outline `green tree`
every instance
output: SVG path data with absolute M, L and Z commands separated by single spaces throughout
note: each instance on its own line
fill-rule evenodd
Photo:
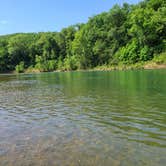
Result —
M 23 61 L 21 61 L 18 65 L 17 64 L 15 68 L 17 73 L 21 73 L 25 71 L 24 70 L 25 66 Z

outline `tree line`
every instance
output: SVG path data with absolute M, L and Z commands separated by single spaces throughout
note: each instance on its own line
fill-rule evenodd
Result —
M 138 62 L 142 62 L 150 60 L 159 55 L 165 52 L 166 48 L 166 0 L 145 0 L 135 5 L 130 5 L 125 2 L 122 6 L 116 5 L 108 12 L 104 12 L 98 15 L 91 17 L 86 24 L 77 24 L 63 29 L 59 32 L 24 33 L 0 36 L 0 72 L 15 71 L 22 72 L 26 69 L 36 69 L 40 71 L 68 70 L 87 69 L 103 65 L 133 64 Z

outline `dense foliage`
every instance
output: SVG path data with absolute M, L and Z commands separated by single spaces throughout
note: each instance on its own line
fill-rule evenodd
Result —
M 109 12 L 105 12 L 90 18 L 86 24 L 79 24 L 63 29 L 59 32 L 16 34 L 3 36 L 0 36 L 0 72 L 16 70 L 18 72 L 24 72 L 24 69 L 31 68 L 43 71 L 66 70 L 71 70 L 93 68 L 102 65 L 118 65 L 119 63 L 126 64 L 131 64 L 143 61 L 147 61 L 160 54 L 165 52 L 166 46 L 166 0 L 145 0 L 136 5 L 123 4 L 123 6 L 115 5 Z

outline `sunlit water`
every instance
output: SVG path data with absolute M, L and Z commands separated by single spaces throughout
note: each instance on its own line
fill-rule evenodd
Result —
M 57 73 L 49 73 L 26 75 L 0 75 L 0 166 L 31 166 L 35 165 L 42 166 L 60 165 L 83 166 L 147 166 L 164 166 L 166 162 L 166 70 L 147 70 L 142 71 L 123 71 L 101 72 L 79 72 Z

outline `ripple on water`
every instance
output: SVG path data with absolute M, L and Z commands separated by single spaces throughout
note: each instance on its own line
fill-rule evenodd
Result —
M 146 71 L 139 75 L 134 72 L 103 72 L 99 73 L 93 72 L 60 73 L 56 73 L 33 75 L 7 76 L 0 77 L 0 165 L 68 165 L 69 162 L 72 165 L 111 165 L 140 165 L 165 165 L 166 146 L 165 101 L 166 97 L 165 93 L 166 89 L 161 85 L 160 70 L 156 76 L 152 71 L 151 76 L 157 80 L 156 84 L 150 84 L 149 80 L 147 79 L 149 75 Z M 141 86 L 137 83 L 142 80 Z M 128 79 L 125 79 L 127 75 Z

